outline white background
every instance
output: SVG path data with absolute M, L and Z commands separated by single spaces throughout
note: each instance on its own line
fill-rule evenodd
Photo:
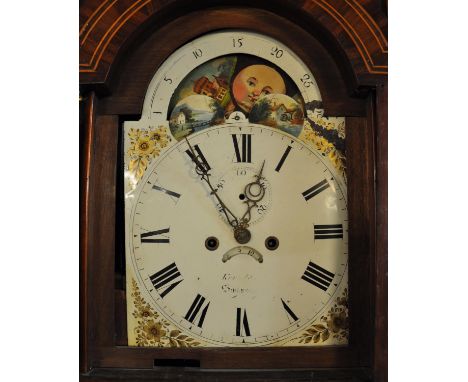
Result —
M 460 381 L 466 379 L 464 348 L 467 342 L 467 258 L 468 216 L 466 183 L 468 142 L 466 111 L 468 107 L 466 38 L 468 6 L 460 1 L 404 1 L 392 0 L 389 12 L 390 33 L 389 170 L 389 381 Z M 46 1 L 12 2 L 3 4 L 0 31 L 2 58 L 0 62 L 1 110 L 0 164 L 2 171 L 0 190 L 1 287 L 2 379 L 8 381 L 78 381 L 78 222 L 78 1 Z

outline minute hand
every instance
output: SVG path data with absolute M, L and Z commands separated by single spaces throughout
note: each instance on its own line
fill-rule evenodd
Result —
M 195 153 L 191 145 L 186 137 L 184 137 L 189 147 L 191 154 L 191 159 L 196 165 L 195 169 L 198 175 L 200 175 L 201 179 L 205 181 L 208 185 L 211 191 L 211 195 L 214 195 L 218 202 L 221 207 L 221 210 L 224 214 L 229 224 L 234 228 L 238 227 L 239 223 L 237 218 L 221 199 L 216 190 L 212 185 L 209 178 L 210 176 L 209 171 L 204 164 Z

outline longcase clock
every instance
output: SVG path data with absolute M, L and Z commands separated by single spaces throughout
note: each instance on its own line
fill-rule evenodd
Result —
M 187 378 L 223 379 L 264 378 L 298 379 L 314 375 L 317 380 L 386 380 L 386 20 L 380 3 L 351 1 L 260 2 L 253 7 L 239 2 L 215 1 L 198 5 L 179 0 L 161 4 L 148 1 L 84 2 L 80 8 L 80 83 L 84 116 L 82 125 L 81 335 L 81 375 L 82 379 L 117 378 L 174 378 L 181 373 Z

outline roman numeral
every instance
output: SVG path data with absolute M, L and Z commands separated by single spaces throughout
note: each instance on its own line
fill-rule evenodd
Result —
M 164 188 L 156 185 L 153 185 L 152 188 L 153 189 L 164 193 L 170 196 L 171 197 L 175 198 L 178 200 L 181 196 L 182 195 L 178 193 Z
M 332 225 L 314 225 L 314 239 L 318 240 L 319 239 L 328 239 L 343 238 L 343 229 L 342 224 L 334 224 Z
M 240 134 L 241 136 L 241 148 L 239 148 L 239 142 L 238 138 L 236 134 L 232 134 L 232 138 L 234 146 L 236 157 L 236 159 L 238 163 L 245 162 L 251 163 L 251 134 Z
M 301 278 L 306 281 L 315 286 L 325 291 L 327 290 L 331 283 L 334 277 L 334 274 L 312 262 L 309 262 L 306 270 Z
M 246 310 L 241 308 L 237 308 L 236 327 L 236 336 L 243 336 L 243 333 L 245 333 L 245 336 L 251 336 L 247 317 Z
M 158 292 L 162 299 L 179 284 L 183 280 L 179 271 L 175 263 L 172 263 L 149 277 L 154 287 Z M 177 278 L 181 278 L 179 280 L 175 281 Z M 162 290 L 162 292 L 159 291 Z
M 330 185 L 326 179 L 323 180 L 312 187 L 308 189 L 302 193 L 302 194 L 307 202 L 309 200 L 313 197 L 330 187 Z
M 283 307 L 287 313 L 288 319 L 290 323 L 292 323 L 290 319 L 291 317 L 293 321 L 293 322 L 298 321 L 298 317 L 296 315 L 288 305 L 281 299 L 281 300 Z
M 207 171 L 211 170 L 211 168 L 206 159 L 204 155 L 198 145 L 194 145 L 193 148 L 197 155 L 195 157 L 190 150 L 191 149 L 188 149 L 185 151 L 190 158 L 190 159 L 196 163 L 199 161 L 201 161 L 203 164 L 206 170 Z
M 292 148 L 291 146 L 288 146 L 282 156 L 280 160 L 275 169 L 275 171 L 279 172 L 289 154 Z
M 142 243 L 169 243 L 170 241 L 169 237 L 162 234 L 169 233 L 170 228 L 166 228 L 164 229 L 147 232 L 140 234 L 141 242 Z M 157 236 L 160 235 L 163 237 L 155 238 L 148 238 L 152 236 Z
M 185 316 L 185 319 L 193 324 L 194 324 L 195 319 L 199 316 L 198 323 L 195 324 L 199 327 L 202 328 L 205 317 L 210 303 L 209 301 L 208 301 L 199 315 L 200 311 L 205 303 L 205 297 L 204 297 L 199 294 L 198 293 L 196 297 Z

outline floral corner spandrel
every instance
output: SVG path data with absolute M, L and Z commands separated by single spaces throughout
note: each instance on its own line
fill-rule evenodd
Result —
M 320 152 L 324 156 L 328 158 L 334 167 L 346 183 L 346 168 L 345 143 L 345 119 L 342 117 L 316 117 L 312 118 L 307 118 L 304 122 L 304 126 L 299 138 L 304 142 L 308 144 Z
M 136 281 L 132 278 L 132 290 L 131 295 L 133 299 L 134 308 L 132 314 L 136 320 L 136 324 L 133 329 L 135 337 L 136 346 L 161 347 L 190 347 L 199 346 L 200 342 L 195 341 L 193 338 L 181 333 L 181 331 L 172 327 L 172 325 L 156 312 L 150 306 L 142 297 Z
M 128 163 L 126 170 L 126 176 L 129 180 L 129 184 L 132 189 L 134 189 L 139 181 L 143 176 L 148 166 L 154 158 L 158 157 L 162 149 L 165 148 L 172 139 L 168 133 L 167 128 L 163 126 L 156 127 L 150 127 L 149 129 L 141 128 L 131 128 L 128 132 L 129 146 L 127 151 Z
M 300 336 L 293 338 L 292 342 L 288 344 L 291 345 L 296 341 L 300 344 L 308 344 L 312 342 L 316 344 L 326 342 L 330 339 L 334 339 L 334 344 L 347 344 L 349 335 L 348 302 L 348 292 L 346 287 L 342 293 L 341 297 L 337 298 L 333 306 L 328 310 L 327 314 L 322 316 L 319 321 L 315 322 L 306 329 Z

